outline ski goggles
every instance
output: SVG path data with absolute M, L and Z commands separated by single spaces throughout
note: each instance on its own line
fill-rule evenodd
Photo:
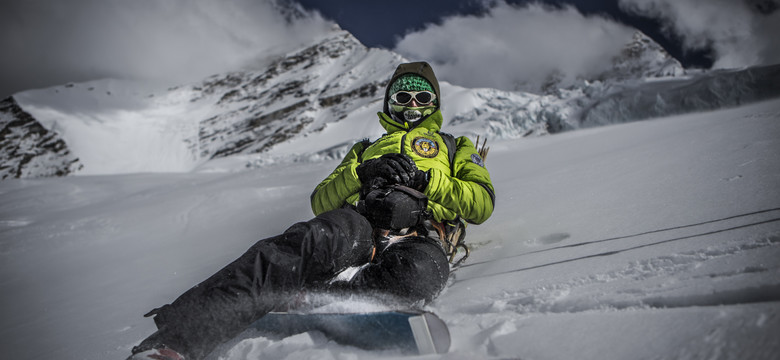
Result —
M 436 99 L 436 95 L 432 92 L 428 91 L 398 91 L 390 96 L 390 98 L 395 104 L 402 105 L 407 105 L 414 99 L 418 104 L 423 105 L 427 105 L 431 103 Z

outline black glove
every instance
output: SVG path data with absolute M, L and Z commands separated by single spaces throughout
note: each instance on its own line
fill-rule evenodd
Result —
M 367 195 L 373 191 L 379 189 L 390 187 L 390 184 L 383 178 L 376 177 L 370 180 L 369 182 L 363 183 L 359 191 L 360 200 L 365 200 Z
M 424 191 L 427 186 L 429 182 L 430 173 L 417 169 L 412 175 L 410 182 L 407 186 L 419 191 Z
M 373 226 L 381 229 L 398 230 L 414 226 L 418 224 L 428 216 L 427 209 L 428 200 L 426 195 L 413 189 L 403 186 L 394 185 L 390 187 L 385 187 L 371 190 L 364 199 L 358 202 L 357 210 L 367 218 Z
M 409 157 L 405 155 L 396 153 L 382 155 L 378 158 L 368 160 L 359 165 L 356 169 L 357 176 L 363 184 L 367 184 L 376 178 L 381 178 L 385 180 L 388 185 L 396 184 L 408 186 L 413 177 L 418 170 L 413 160 Z

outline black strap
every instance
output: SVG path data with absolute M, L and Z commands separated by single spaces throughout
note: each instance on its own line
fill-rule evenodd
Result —
M 457 146 L 456 141 L 454 136 L 448 133 L 443 132 L 439 132 L 439 134 L 442 138 L 444 143 L 447 148 L 451 172 L 451 176 L 455 175 L 454 159 Z

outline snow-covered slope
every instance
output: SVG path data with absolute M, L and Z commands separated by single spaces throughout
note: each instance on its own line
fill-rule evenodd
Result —
M 453 334 L 451 353 L 427 358 L 454 359 L 774 359 L 780 348 L 780 210 L 780 101 L 774 100 L 732 109 L 590 129 L 529 139 L 493 141 L 488 162 L 498 198 L 495 214 L 485 224 L 468 228 L 468 241 L 475 247 L 468 265 L 455 272 L 450 286 L 429 308 L 444 317 Z M 56 179 L 13 179 L 0 182 L 0 339 L 0 354 L 11 359 L 123 359 L 137 342 L 154 330 L 153 322 L 140 315 L 171 300 L 241 254 L 256 240 L 279 233 L 292 223 L 310 218 L 309 195 L 312 188 L 336 166 L 338 159 L 312 163 L 276 163 L 257 170 L 234 172 L 236 164 L 226 160 L 211 163 L 213 172 L 68 177 Z M 331 343 L 306 334 L 284 340 L 250 339 L 237 344 L 222 359 L 382 359 L 403 358 L 394 352 L 372 353 Z M 339 133 L 323 131 L 337 145 Z

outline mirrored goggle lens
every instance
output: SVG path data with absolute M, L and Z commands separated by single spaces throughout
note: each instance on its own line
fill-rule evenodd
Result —
M 399 91 L 391 96 L 391 99 L 398 104 L 403 105 L 408 104 L 414 98 L 419 104 L 424 105 L 431 103 L 435 97 L 433 93 L 428 91 L 412 92 L 403 91 Z

